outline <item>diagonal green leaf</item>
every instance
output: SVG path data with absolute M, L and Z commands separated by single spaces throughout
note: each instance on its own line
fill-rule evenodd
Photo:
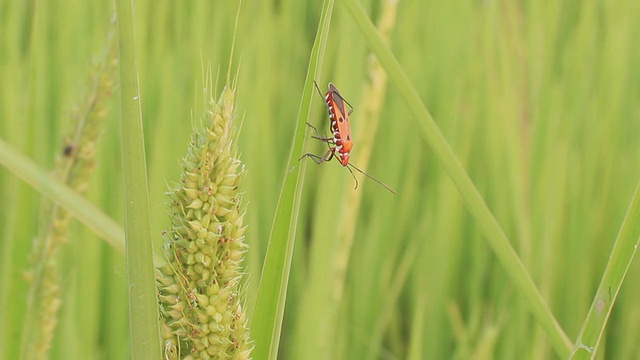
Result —
M 575 359 L 594 359 L 599 346 L 608 320 L 624 279 L 632 262 L 640 241 L 640 182 L 634 194 L 632 201 L 621 227 L 617 238 L 615 242 L 602 278 L 592 304 L 576 342 L 570 358 Z
M 0 163 L 15 175 L 19 177 L 43 195 L 63 207 L 84 224 L 95 232 L 97 236 L 103 238 L 107 243 L 120 252 L 124 252 L 124 232 L 120 225 L 85 198 L 57 179 L 53 177 L 27 157 L 2 140 L 0 140 Z
M 528 304 L 533 315 L 544 329 L 558 354 L 565 358 L 569 353 L 571 348 L 571 341 L 557 322 L 508 239 L 459 161 L 435 122 L 391 51 L 384 43 L 362 6 L 354 0 L 341 0 L 360 30 L 367 44 L 375 54 L 398 91 L 414 114 L 416 120 L 422 131 L 422 135 L 441 164 L 448 173 L 466 203 L 467 207 L 480 226 L 489 244 Z
M 252 322 L 251 334 L 255 341 L 255 347 L 253 355 L 256 359 L 275 359 L 277 356 L 283 316 L 298 220 L 298 216 L 306 162 L 297 162 L 302 153 L 306 139 L 304 130 L 310 114 L 310 108 L 313 92 L 313 80 L 321 67 L 327 40 L 334 0 L 324 1 L 318 29 L 311 54 L 293 139 L 293 142 L 277 207 L 266 256 L 261 276 L 258 295 Z
M 121 124 L 121 143 L 125 209 L 125 234 L 126 238 L 125 249 L 127 269 L 129 304 L 129 318 L 131 333 L 131 359 L 157 359 L 161 357 L 158 321 L 159 316 L 157 302 L 149 210 L 149 195 L 146 169 L 147 165 L 144 150 L 144 142 L 135 41 L 134 2 L 129 0 L 117 0 L 116 6 L 118 25 L 121 106 L 120 120 Z

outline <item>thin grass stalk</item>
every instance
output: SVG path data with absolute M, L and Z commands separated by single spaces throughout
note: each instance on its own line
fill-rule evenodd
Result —
M 426 323 L 425 318 L 427 298 L 426 294 L 427 290 L 423 289 L 418 292 L 414 306 L 414 314 L 411 329 L 409 333 L 410 335 L 408 342 L 409 346 L 408 346 L 406 359 L 413 360 L 424 359 L 425 357 L 424 341 L 422 340 L 424 336 L 424 327 Z
M 393 82 L 399 94 L 403 97 L 414 114 L 423 134 L 424 138 L 457 187 L 469 210 L 480 226 L 489 244 L 526 301 L 533 315 L 544 329 L 558 355 L 565 357 L 569 355 L 572 347 L 572 343 L 551 312 L 520 259 L 502 229 L 479 193 L 432 117 L 426 108 L 393 54 L 383 41 L 360 4 L 353 0 L 341 0 L 360 29 L 365 40 L 377 57 Z
M 601 344 L 605 329 L 623 282 L 640 243 L 640 182 L 636 188 L 634 195 L 613 247 L 599 286 L 597 290 L 590 309 L 575 343 L 570 359 L 594 359 Z
M 29 158 L 5 142 L 0 139 L 0 162 L 8 171 L 28 184 L 44 196 L 69 212 L 71 216 L 77 219 L 119 253 L 124 253 L 124 232 L 122 227 L 95 205 L 56 178 L 48 171 L 36 164 Z M 18 358 L 23 346 L 16 346 L 14 350 L 15 354 L 14 358 Z M 25 320 L 23 324 L 28 325 L 33 320 Z M 22 312 L 19 317 L 23 317 Z
M 67 241 L 69 223 L 72 217 L 68 211 L 47 199 L 43 204 L 41 218 L 40 231 L 33 244 L 32 255 L 33 266 L 28 275 L 32 282 L 27 301 L 27 315 L 22 340 L 22 358 L 39 359 L 48 358 L 57 323 L 58 310 L 62 302 L 61 291 L 59 248 Z M 107 51 L 95 65 L 89 80 L 89 90 L 79 109 L 74 112 L 71 130 L 65 138 L 65 145 L 56 166 L 55 176 L 80 194 L 84 193 L 88 185 L 88 181 L 95 166 L 95 151 L 106 112 L 106 102 L 111 96 L 114 82 L 115 58 L 115 47 L 114 34 L 111 33 L 107 42 Z
M 351 162 L 362 168 L 366 169 L 370 159 L 382 109 L 384 102 L 387 86 L 387 75 L 375 56 L 371 54 L 369 59 L 368 72 L 369 76 L 368 82 L 362 89 L 362 110 L 358 112 L 358 117 L 366 120 L 366 126 L 357 127 L 360 131 L 354 137 L 357 141 L 357 151 L 352 153 Z M 356 226 L 362 198 L 363 191 L 349 191 L 345 195 L 346 199 L 342 203 L 341 214 L 337 225 L 339 244 L 333 265 L 333 280 L 329 283 L 333 284 L 333 296 L 328 297 L 330 303 L 324 308 L 334 313 L 324 318 L 333 321 L 342 301 L 346 282 L 346 277 L 351 251 L 355 238 Z M 383 3 L 377 27 L 383 41 L 387 42 L 395 25 L 398 0 L 388 0 Z M 378 352 L 380 343 L 375 341 L 380 339 L 383 328 L 389 318 L 385 317 L 377 326 L 371 337 L 369 357 L 375 356 Z M 392 196 L 380 187 L 379 196 Z M 326 328 L 332 329 L 336 323 Z M 401 289 L 401 284 L 395 283 Z M 378 186 L 372 182 L 371 186 Z M 403 284 L 406 278 L 402 277 Z M 398 298 L 391 296 L 394 300 Z M 362 181 L 364 176 L 360 176 Z M 396 292 L 391 292 L 396 296 Z M 386 306 L 390 306 L 387 301 Z
M 394 277 L 389 283 L 390 285 L 386 293 L 381 309 L 377 315 L 377 320 L 372 330 L 369 340 L 369 350 L 367 358 L 374 358 L 379 354 L 383 353 L 384 349 L 384 336 L 394 318 L 398 314 L 394 310 L 398 308 L 398 301 L 406 284 L 415 260 L 419 253 L 420 244 L 414 240 L 405 250 L 401 257 L 395 270 Z M 420 317 L 410 319 L 419 323 L 423 322 Z M 419 327 L 423 324 L 415 324 L 414 327 Z
M 314 244 L 317 248 L 309 250 L 314 254 L 309 266 L 310 275 L 306 279 L 307 284 L 312 284 L 303 295 L 301 309 L 308 309 L 313 311 L 300 311 L 305 314 L 297 318 L 295 327 L 297 335 L 292 356 L 302 358 L 309 358 L 321 354 L 327 358 L 339 357 L 340 346 L 329 346 L 336 342 L 336 337 L 340 335 L 334 331 L 340 324 L 340 314 L 345 286 L 345 282 L 360 206 L 362 191 L 352 191 L 354 183 L 348 182 L 345 186 L 350 187 L 350 191 L 346 191 L 344 200 L 338 210 L 337 222 L 333 220 L 332 225 L 336 228 L 336 236 L 331 236 L 333 240 L 322 241 Z M 359 135 L 352 135 L 357 147 L 352 153 L 352 163 L 365 169 L 372 150 L 373 142 L 384 97 L 386 85 L 386 74 L 371 54 L 368 68 L 371 81 L 362 87 L 362 93 L 367 95 L 366 100 L 359 108 L 355 109 L 354 116 L 362 120 Z M 395 2 L 387 1 L 382 10 L 380 25 L 387 35 L 393 26 L 395 18 Z M 361 178 L 360 185 L 371 180 L 365 178 L 354 171 L 354 175 Z M 393 196 L 381 188 L 380 196 Z M 309 329 L 309 323 L 316 324 Z M 371 183 L 377 189 L 378 184 Z
M 307 137 L 305 129 L 309 118 L 311 101 L 314 91 L 313 82 L 319 72 L 324 56 L 334 0 L 324 0 L 318 29 L 311 54 L 298 115 L 293 136 L 293 142 L 287 163 L 285 176 L 279 198 L 266 256 L 261 276 L 251 329 L 255 342 L 254 356 L 258 359 L 276 359 L 278 351 L 290 271 L 297 228 L 299 209 L 303 186 L 303 179 L 307 163 L 298 161 L 303 152 Z
M 121 150 L 124 187 L 126 252 L 129 304 L 129 313 L 131 337 L 131 355 L 133 360 L 146 359 L 159 359 L 161 355 L 160 346 L 160 336 L 158 328 L 158 315 L 149 214 L 149 199 L 142 119 L 137 63 L 135 51 L 134 1 L 116 0 L 116 6 L 118 25 L 121 103 Z
M 115 250 L 124 253 L 124 232 L 122 227 L 95 205 L 46 171 L 32 160 L 4 141 L 0 139 L 0 164 L 13 174 L 21 179 L 50 200 L 62 207 L 101 238 Z
M 359 117 L 366 120 L 366 126 L 360 126 L 356 137 L 358 146 L 357 151 L 352 154 L 351 161 L 360 167 L 366 168 L 372 153 L 375 135 L 379 124 L 380 114 L 386 93 L 387 83 L 387 75 L 373 54 L 370 56 L 368 69 L 369 81 L 363 88 L 362 92 L 363 96 L 362 109 L 359 113 Z M 362 191 L 351 191 L 346 194 L 347 199 L 343 202 L 342 215 L 338 217 L 340 220 L 338 226 L 338 235 L 341 240 L 340 247 L 336 255 L 336 260 L 334 264 L 334 298 L 337 304 L 341 301 L 344 292 L 346 272 L 355 235 L 355 230 L 362 197 Z M 377 27 L 383 40 L 387 42 L 395 23 L 396 16 L 397 0 L 386 0 L 383 5 L 380 18 Z

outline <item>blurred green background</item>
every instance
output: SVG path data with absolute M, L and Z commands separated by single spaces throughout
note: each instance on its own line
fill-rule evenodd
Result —
M 579 332 L 640 175 L 640 1 L 441 1 L 399 0 L 391 48 L 528 269 L 558 321 L 573 341 Z M 358 165 L 399 192 L 395 197 L 371 180 L 362 178 L 356 191 L 350 174 L 336 163 L 308 166 L 279 353 L 282 359 L 475 359 L 555 358 L 552 348 L 483 238 L 451 182 L 420 136 L 410 112 L 391 84 L 381 105 L 380 125 L 372 143 L 370 163 Z M 229 67 L 238 74 L 237 111 L 242 120 L 238 144 L 248 171 L 244 185 L 248 229 L 247 294 L 250 313 L 255 303 L 260 274 L 298 112 L 300 98 L 321 7 L 319 2 L 244 0 L 240 11 L 234 57 L 229 64 L 238 1 L 136 2 L 136 41 L 148 164 L 152 229 L 160 246 L 160 231 L 169 224 L 164 193 L 179 177 L 179 160 L 186 151 L 192 126 L 203 110 L 203 71 L 209 65 L 220 74 L 219 91 Z M 49 170 L 61 155 L 74 105 L 86 94 L 93 59 L 104 52 L 114 10 L 112 2 L 0 0 L 0 137 Z M 126 269 L 123 254 L 116 252 L 77 222 L 63 251 L 63 303 L 53 350 L 53 359 L 120 359 L 129 357 Z M 28 284 L 23 277 L 39 221 L 41 195 L 2 168 L 0 174 L 1 294 L 0 359 L 18 357 Z M 333 81 L 355 109 L 350 122 L 355 135 L 368 125 L 357 109 L 365 102 L 369 50 L 339 1 L 335 7 L 320 85 Z M 118 117 L 120 95 L 116 92 L 110 104 L 87 197 L 121 224 L 123 218 Z M 599 358 L 633 359 L 640 350 L 639 268 L 636 261 L 631 268 L 609 323 Z M 353 192 L 361 192 L 352 247 L 343 260 L 340 217 Z M 321 128 L 328 127 L 325 105 L 314 93 L 313 122 Z M 383 7 L 378 1 L 362 1 L 375 23 Z M 345 286 L 334 283 L 335 263 L 346 266 Z M 321 154 L 325 145 L 313 142 L 309 150 Z

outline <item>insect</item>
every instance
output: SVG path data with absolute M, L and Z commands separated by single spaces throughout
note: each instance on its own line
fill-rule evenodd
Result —
M 371 176 L 359 168 L 349 162 L 350 157 L 350 153 L 353 147 L 353 141 L 351 137 L 351 133 L 349 117 L 353 111 L 351 104 L 343 98 L 336 87 L 331 82 L 324 97 L 315 81 L 314 82 L 315 87 L 327 106 L 331 123 L 330 127 L 333 137 L 321 137 L 317 128 L 308 123 L 306 124 L 314 130 L 316 134 L 313 138 L 324 142 L 328 144 L 328 150 L 322 157 L 311 153 L 304 154 L 300 159 L 306 157 L 310 157 L 318 164 L 331 160 L 335 157 L 339 161 L 342 166 L 347 167 L 355 181 L 356 190 L 358 186 L 358 181 L 354 174 L 352 168 L 378 183 L 395 195 L 395 191 L 381 181 Z M 346 105 L 350 106 L 347 112 Z
M 76 149 L 76 145 L 72 144 L 68 144 L 63 147 L 63 155 L 66 157 L 72 157 Z

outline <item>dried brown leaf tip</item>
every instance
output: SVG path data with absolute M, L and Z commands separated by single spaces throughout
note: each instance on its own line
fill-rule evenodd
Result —
M 157 273 L 160 307 L 166 359 L 249 359 L 252 347 L 249 338 L 246 312 L 242 304 L 244 299 L 241 279 L 243 272 L 241 265 L 247 246 L 244 242 L 245 227 L 243 221 L 245 211 L 241 204 L 242 195 L 238 188 L 245 172 L 244 166 L 237 157 L 237 149 L 234 143 L 234 90 L 226 87 L 217 103 L 211 100 L 209 109 L 203 116 L 204 128 L 197 130 L 192 137 L 187 154 L 183 161 L 182 182 L 168 193 L 170 201 L 171 228 L 164 232 L 166 263 L 159 267 Z

